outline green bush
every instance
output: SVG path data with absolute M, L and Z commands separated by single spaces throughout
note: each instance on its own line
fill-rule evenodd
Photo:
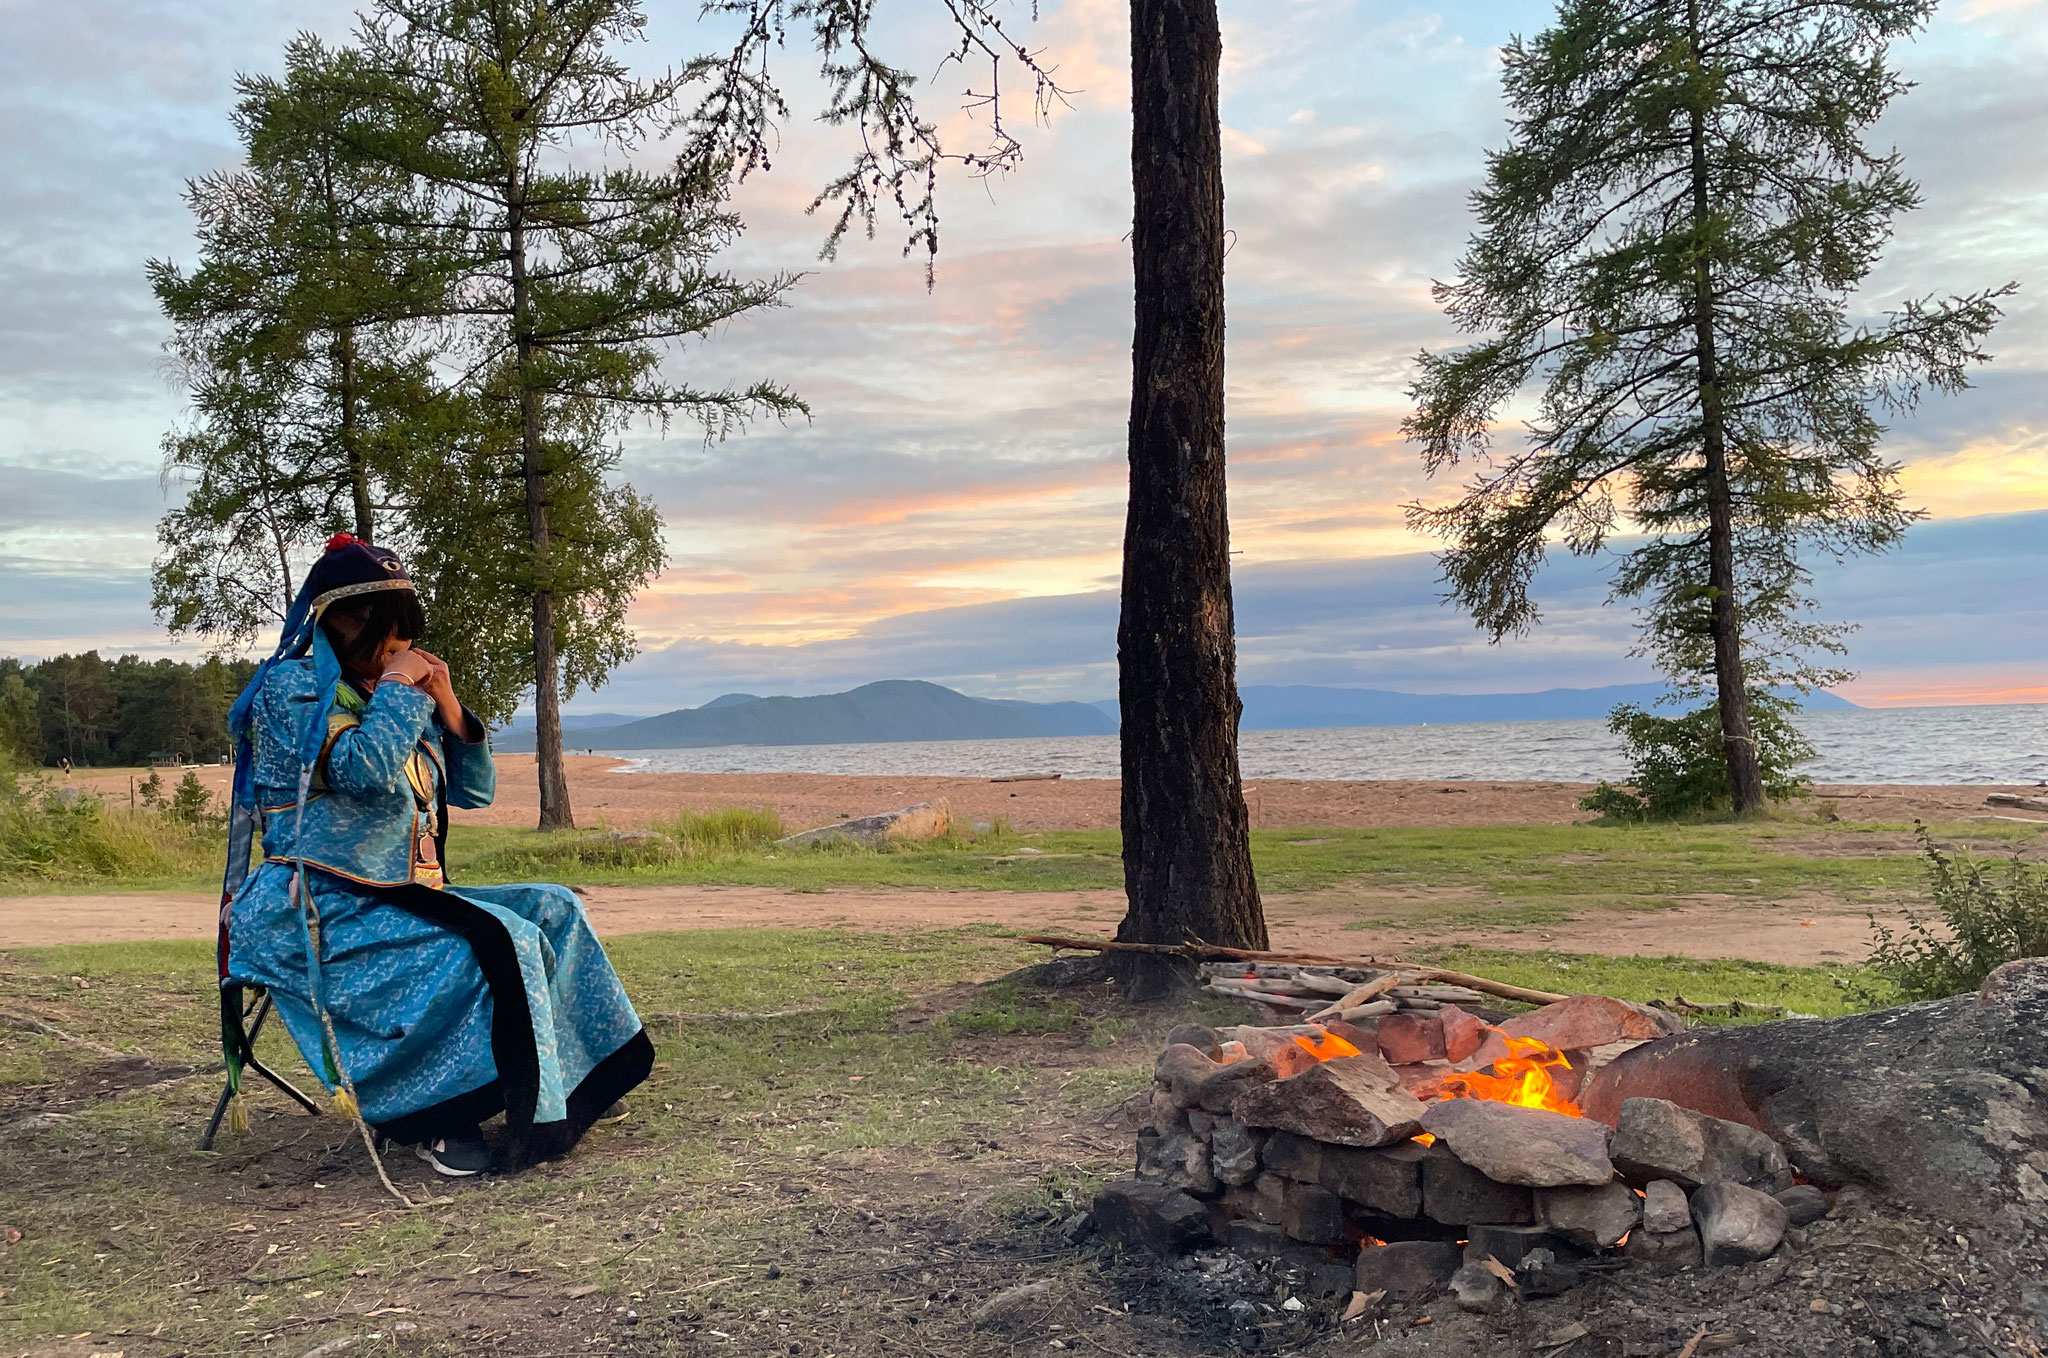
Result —
M 759 855 L 782 834 L 782 825 L 775 811 L 749 808 L 720 808 L 702 812 L 683 811 L 640 830 L 616 830 L 603 826 L 593 831 L 554 834 L 487 855 L 476 866 L 491 874 L 543 873 L 572 868 L 634 869 L 684 861 L 720 860 Z
M 657 823 L 653 827 L 674 841 L 684 857 L 695 859 L 732 857 L 759 852 L 785 834 L 779 815 L 773 809 L 729 807 L 699 812 L 681 811 L 669 819 Z
M 177 787 L 166 809 L 166 815 L 182 823 L 194 825 L 216 819 L 211 812 L 211 794 L 200 781 L 195 771 L 187 770 Z
M 164 809 L 110 809 L 102 798 L 35 779 L 25 784 L 10 771 L 0 771 L 0 879 L 78 883 L 175 877 L 217 866 L 222 850 L 216 817 L 181 819 Z
M 1974 992 L 1993 969 L 2011 960 L 2048 955 L 2048 870 L 2032 869 L 2016 856 L 2006 863 L 2001 884 L 1988 879 L 1983 866 L 1967 855 L 1943 855 L 1923 829 L 1921 834 L 1932 903 L 1942 923 L 1939 930 L 1919 915 L 1910 915 L 1899 934 L 1872 918 L 1875 944 L 1867 966 L 1905 1001 L 1922 1000 Z
M 1632 771 L 1626 789 L 1603 781 L 1579 803 L 1581 808 L 1618 822 L 1679 820 L 1726 812 L 1731 806 L 1718 709 L 1712 704 L 1675 716 L 1660 716 L 1634 704 L 1622 704 L 1610 713 L 1609 729 L 1620 738 Z M 1749 694 L 1750 721 L 1756 741 L 1766 796 L 1775 801 L 1804 795 L 1810 781 L 1792 771 L 1815 752 L 1791 721 L 1797 703 L 1769 692 L 1754 691 Z

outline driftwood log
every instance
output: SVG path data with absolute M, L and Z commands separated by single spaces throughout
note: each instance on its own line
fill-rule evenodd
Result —
M 1996 1217 L 2038 1228 L 2048 1227 L 2048 959 L 2028 959 L 1996 969 L 1976 994 L 1830 1019 L 1788 1019 L 1747 1027 L 1700 1030 L 1644 1043 L 1590 1075 L 1578 1098 L 1587 1115 L 1614 1124 L 1623 1099 L 1658 1097 L 1762 1130 L 1783 1146 L 1794 1167 L 1809 1181 L 1828 1186 L 1861 1183 L 1892 1200 L 1941 1218 L 1981 1221 Z

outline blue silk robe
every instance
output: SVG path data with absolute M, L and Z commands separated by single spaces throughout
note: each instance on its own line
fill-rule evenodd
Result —
M 317 695 L 310 661 L 290 660 L 273 665 L 256 697 L 252 725 L 256 798 L 261 808 L 263 859 L 231 903 L 227 970 L 230 980 L 266 986 L 291 1036 L 322 1083 L 335 1087 L 337 1061 L 353 1081 L 365 1119 L 399 1140 L 422 1140 L 505 1111 L 514 1161 L 542 1158 L 566 1150 L 604 1108 L 648 1073 L 653 1049 L 575 894 L 560 886 L 447 887 L 434 840 L 442 805 L 471 808 L 490 805 L 496 781 L 488 744 L 445 729 L 430 698 L 407 684 L 380 684 L 367 700 L 347 686 Z M 299 806 L 297 746 L 312 706 L 325 698 L 327 738 L 308 799 Z M 311 926 L 291 887 L 301 863 L 318 917 Z M 338 1050 L 329 1051 L 312 1000 L 317 988 L 333 1021 Z M 318 936 L 318 967 L 308 966 L 309 944 Z

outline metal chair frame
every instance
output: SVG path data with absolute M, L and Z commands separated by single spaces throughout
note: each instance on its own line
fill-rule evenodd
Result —
M 314 1101 L 260 1061 L 254 1054 L 254 1044 L 273 1008 L 270 995 L 263 986 L 234 986 L 242 997 L 240 1045 L 244 1071 L 256 1073 L 300 1105 L 308 1114 L 319 1116 L 321 1111 Z M 232 1088 L 225 1085 L 197 1148 L 201 1151 L 211 1150 L 218 1130 L 233 1094 Z

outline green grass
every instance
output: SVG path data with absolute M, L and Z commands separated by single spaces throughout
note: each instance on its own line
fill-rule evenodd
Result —
M 1864 968 L 1831 964 L 1805 967 L 1733 960 L 1705 960 L 1674 956 L 1647 958 L 1448 947 L 1420 952 L 1417 959 L 1513 984 L 1565 994 L 1596 993 L 1641 1002 L 1682 998 L 1695 1003 L 1719 1004 L 1731 1001 L 1782 1006 L 1791 1011 L 1827 1017 L 1868 1008 L 1861 996 L 1870 979 Z
M 600 1130 L 577 1157 L 515 1178 L 454 1187 L 446 1204 L 409 1214 L 387 1202 L 341 1123 L 305 1118 L 260 1092 L 255 1129 L 203 1155 L 191 1147 L 216 1085 L 210 1075 L 133 1097 L 78 1096 L 59 1126 L 7 1141 L 10 1172 L 0 1178 L 0 1219 L 25 1237 L 0 1259 L 0 1349 L 12 1351 L 91 1331 L 91 1351 L 127 1350 L 160 1325 L 157 1348 L 299 1355 L 323 1340 L 379 1328 L 364 1312 L 395 1304 L 420 1328 L 404 1352 L 478 1351 L 493 1326 L 520 1326 L 517 1352 L 585 1351 L 594 1332 L 619 1341 L 626 1307 L 651 1318 L 695 1315 L 759 1352 L 828 1333 L 843 1358 L 879 1358 L 906 1335 L 946 1352 L 982 1351 L 964 1322 L 973 1305 L 1023 1275 L 1056 1277 L 1082 1317 L 1116 1311 L 1115 1277 L 1045 1233 L 1128 1161 L 1129 1133 L 1104 1127 L 1102 1111 L 1145 1086 L 1163 1029 L 1177 1019 L 1233 1020 L 1236 1009 L 1213 999 L 1182 1013 L 1127 1010 L 1108 1000 L 961 983 L 996 977 L 1040 955 L 989 930 L 895 936 L 829 931 L 736 930 L 618 936 L 606 943 L 657 1044 L 657 1068 L 624 1127 Z M 214 1060 L 210 948 L 200 942 L 53 947 L 0 954 L 0 1007 L 31 1009 L 72 1032 L 171 1066 Z M 1843 1011 L 1842 969 L 1456 950 L 1435 960 L 1522 984 L 1635 998 L 1744 999 L 1826 1014 Z M 0 1124 L 46 1079 L 89 1090 L 98 1056 L 54 1039 L 0 1033 Z M 303 1062 L 272 1030 L 263 1043 L 276 1068 L 307 1085 Z M 887 1299 L 908 1297 L 922 1327 L 895 1330 Z M 971 1299 L 917 1310 L 951 1286 Z M 409 1161 L 393 1169 L 405 1184 L 422 1183 Z M 924 1259 L 943 1280 L 916 1283 Z

